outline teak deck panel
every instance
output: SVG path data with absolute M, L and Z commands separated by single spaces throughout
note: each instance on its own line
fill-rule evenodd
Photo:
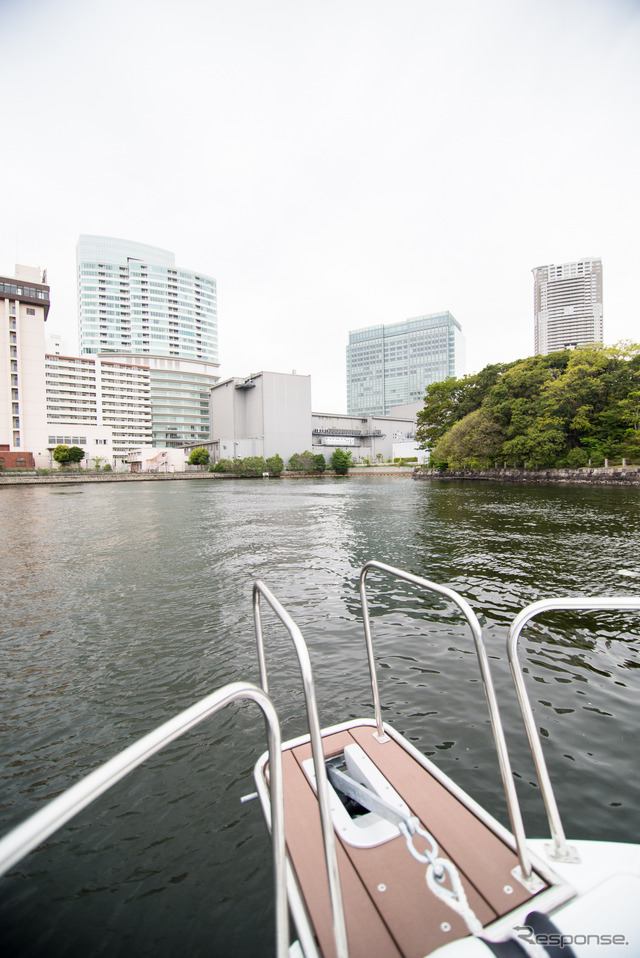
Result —
M 431 893 L 425 882 L 426 866 L 413 859 L 402 836 L 372 848 L 356 848 L 335 836 L 350 956 L 356 958 L 420 958 L 437 948 L 469 933 L 463 919 Z M 372 759 L 438 843 L 441 855 L 456 863 L 470 906 L 485 925 L 533 896 L 510 873 L 518 863 L 517 854 L 393 739 L 379 744 L 371 726 L 358 726 L 323 738 L 326 759 L 343 751 L 346 745 L 356 742 Z M 335 955 L 333 927 L 317 798 L 301 764 L 312 755 L 309 743 L 284 752 L 285 827 L 288 851 L 316 933 L 321 953 L 329 958 Z M 443 922 L 450 926 L 449 932 L 441 929 Z M 505 885 L 513 889 L 510 894 L 504 891 Z

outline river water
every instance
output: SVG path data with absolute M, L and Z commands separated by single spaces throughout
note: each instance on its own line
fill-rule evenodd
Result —
M 357 597 L 358 569 L 374 557 L 460 590 L 481 618 L 528 833 L 545 836 L 545 820 L 506 662 L 505 643 L 509 622 L 522 606 L 546 596 L 640 594 L 640 492 L 633 488 L 417 482 L 404 478 L 267 480 L 7 487 L 0 489 L 1 567 L 0 827 L 5 831 L 85 773 L 167 718 L 229 681 L 258 679 L 251 610 L 252 580 L 261 577 L 295 618 L 309 644 L 323 725 L 373 713 Z M 241 806 L 240 797 L 253 790 L 252 765 L 265 746 L 260 710 L 247 703 L 232 706 L 159 754 L 69 824 L 0 881 L 0 944 L 4 955 L 91 956 L 272 955 L 272 894 L 268 838 L 257 801 Z M 640 774 L 637 709 L 640 686 L 640 615 L 554 614 L 524 631 L 521 642 L 529 689 L 565 826 L 570 836 L 640 841 Z M 372 621 L 384 716 L 506 824 L 506 812 L 472 642 L 463 622 L 442 601 L 424 600 L 403 584 L 372 575 Z M 286 738 L 305 732 L 304 703 L 295 659 L 281 625 L 264 613 L 271 688 Z

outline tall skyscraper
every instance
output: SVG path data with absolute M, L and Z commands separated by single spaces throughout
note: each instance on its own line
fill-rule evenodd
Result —
M 217 282 L 209 276 L 176 266 L 174 254 L 169 251 L 127 240 L 83 234 L 79 239 L 77 249 L 78 297 L 80 349 L 81 356 L 109 353 L 113 359 L 149 367 L 151 384 L 152 444 L 158 446 L 178 446 L 209 438 L 209 389 L 218 380 Z
M 418 317 L 394 324 L 373 326 L 349 332 L 347 351 L 347 409 L 349 414 L 362 414 L 387 415 L 392 406 L 421 401 L 428 385 L 451 376 L 462 376 L 464 371 L 464 339 L 459 322 L 448 311 Z
M 602 263 L 600 259 L 585 258 L 580 261 L 558 265 L 543 266 L 533 269 L 534 283 L 535 355 L 544 355 L 569 348 L 603 342 L 603 312 Z

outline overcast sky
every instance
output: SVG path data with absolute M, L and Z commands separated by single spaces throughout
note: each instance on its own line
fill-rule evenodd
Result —
M 638 286 L 640 262 L 640 4 L 635 0 L 184 0 L 0 0 L 2 121 L 0 273 L 12 273 L 15 262 L 47 268 L 53 301 L 47 325 L 77 347 L 75 248 L 79 233 L 94 233 L 140 241 L 175 251 L 177 264 L 217 278 L 221 373 L 224 377 L 266 370 L 311 374 L 315 411 L 346 411 L 345 352 L 349 330 L 449 309 L 462 326 L 467 341 L 467 371 L 533 354 L 533 267 L 595 256 L 603 259 L 605 341 L 640 340 Z

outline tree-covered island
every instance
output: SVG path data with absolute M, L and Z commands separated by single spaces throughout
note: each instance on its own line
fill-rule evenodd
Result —
M 640 345 L 623 343 L 613 347 L 587 347 L 532 357 L 506 364 L 488 365 L 478 373 L 460 379 L 452 378 L 430 385 L 425 396 L 425 408 L 418 413 L 417 441 L 421 448 L 431 450 L 430 465 L 441 468 L 488 468 L 505 464 L 529 468 L 580 467 L 589 464 L 601 466 L 606 458 L 640 462 Z

